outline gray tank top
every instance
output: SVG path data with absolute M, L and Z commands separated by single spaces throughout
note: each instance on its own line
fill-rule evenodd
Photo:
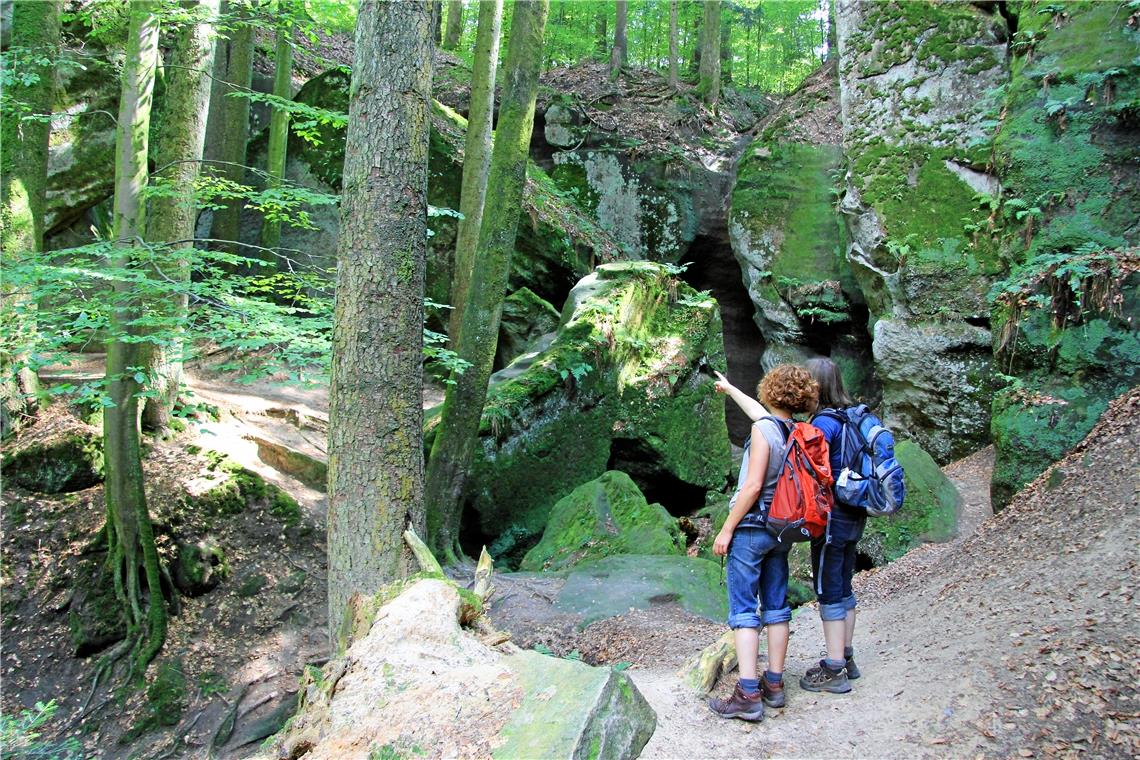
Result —
M 764 507 L 770 505 L 781 469 L 786 447 L 784 433 L 780 424 L 770 417 L 764 417 L 752 425 L 750 443 L 745 447 L 744 456 L 739 473 L 736 490 L 730 502 L 730 510 L 735 504 L 738 495 L 747 477 L 751 448 L 751 440 L 760 434 L 768 444 L 769 455 L 765 479 L 758 503 Z

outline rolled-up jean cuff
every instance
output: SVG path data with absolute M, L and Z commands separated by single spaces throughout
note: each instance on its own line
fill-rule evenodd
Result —
M 743 613 L 730 615 L 728 619 L 728 624 L 731 629 L 746 628 L 760 628 L 762 624 L 761 619 L 754 611 L 750 613 Z
M 836 603 L 820 604 L 819 611 L 821 620 L 827 621 L 845 620 L 848 609 L 843 601 Z
M 847 611 L 854 610 L 857 605 L 856 595 L 852 594 L 842 599 L 841 603 Z
M 778 609 L 762 611 L 761 618 L 761 625 L 766 626 L 774 624 L 789 622 L 792 616 L 790 607 L 784 607 Z

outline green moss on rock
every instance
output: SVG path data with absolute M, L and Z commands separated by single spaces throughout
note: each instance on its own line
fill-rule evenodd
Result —
M 882 565 L 894 560 L 924 542 L 943 542 L 953 538 L 956 533 L 961 498 L 957 490 L 930 456 L 912 441 L 901 441 L 896 446 L 896 456 L 904 468 L 907 492 L 903 508 L 893 516 L 868 519 L 863 537 L 858 546 L 860 552 L 871 558 L 875 565 Z
M 22 434 L 20 438 L 5 451 L 1 465 L 5 483 L 40 493 L 65 493 L 86 489 L 103 481 L 102 440 L 98 430 L 70 416 L 61 415 L 51 417 Z
M 609 471 L 597 479 L 579 486 L 553 507 L 541 541 L 527 553 L 520 566 L 521 570 L 557 570 L 566 568 L 583 560 L 617 554 L 676 554 L 684 552 L 684 543 L 676 522 L 661 505 L 648 503 L 635 483 L 623 472 Z

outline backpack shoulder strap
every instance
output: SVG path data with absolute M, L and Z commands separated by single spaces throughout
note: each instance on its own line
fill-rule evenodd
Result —
M 848 418 L 845 410 L 843 411 L 828 407 L 818 411 L 815 415 L 813 415 L 812 421 L 822 417 L 832 419 L 842 424 L 847 422 Z
M 756 420 L 755 425 L 764 420 L 769 420 L 775 423 L 777 428 L 781 431 L 785 444 L 788 442 L 791 434 L 791 428 L 782 420 L 772 415 L 764 415 Z

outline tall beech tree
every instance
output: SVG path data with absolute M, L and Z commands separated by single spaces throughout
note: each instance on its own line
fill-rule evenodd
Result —
M 212 88 L 209 119 L 207 159 L 211 159 L 210 170 L 215 174 L 233 183 L 243 184 L 249 127 L 250 102 L 248 98 L 230 96 L 235 92 L 248 92 L 251 86 L 254 43 L 254 28 L 252 24 L 250 5 L 242 0 L 227 0 L 222 9 L 231 24 L 226 42 L 217 44 L 215 72 L 219 85 Z M 242 202 L 238 199 L 232 199 L 214 213 L 211 235 L 216 240 L 235 241 L 239 239 Z M 222 246 L 235 251 L 236 246 Z
M 705 0 L 700 41 L 699 90 L 705 102 L 715 110 L 719 100 L 721 80 L 720 55 L 721 27 L 720 23 L 721 11 L 721 0 Z
M 193 190 L 199 176 L 204 147 L 211 86 L 210 74 L 213 58 L 215 35 L 214 25 L 219 11 L 219 0 L 183 0 L 181 6 L 187 13 L 187 20 L 172 30 L 170 64 L 166 69 L 162 117 L 155 135 L 153 153 L 158 179 L 168 191 L 149 200 L 145 239 L 154 244 L 170 244 L 170 255 L 163 257 L 161 268 L 164 275 L 187 285 L 191 276 L 187 247 L 193 238 L 197 212 Z M 162 429 L 168 425 L 182 378 L 182 355 L 185 350 L 176 327 L 170 342 L 146 342 L 139 345 L 141 364 L 147 368 L 152 393 L 144 402 L 142 420 L 145 429 Z M 183 290 L 164 304 L 155 304 L 156 308 L 167 307 L 171 324 L 176 325 L 185 319 L 189 299 Z
M 610 69 L 610 78 L 615 78 L 626 65 L 628 54 L 627 23 L 628 15 L 628 0 L 616 0 L 616 16 L 613 45 L 611 50 Z
M 428 506 L 430 536 L 436 550 L 449 558 L 456 556 L 463 495 L 478 436 L 478 431 L 497 345 L 501 311 L 520 214 L 539 75 L 543 57 L 543 39 L 549 8 L 548 0 L 520 0 L 514 7 L 498 121 L 487 185 L 495 190 L 486 200 L 475 261 L 458 336 L 457 353 L 471 365 L 448 387 L 428 466 L 425 499 Z
M 465 141 L 460 208 L 463 217 L 458 223 L 454 273 L 451 290 L 451 302 L 454 307 L 450 316 L 449 333 L 454 338 L 458 336 L 469 281 L 478 243 L 492 147 L 492 128 L 496 71 L 499 53 L 503 4 L 501 0 L 483 0 L 479 4 L 479 15 L 472 80 L 468 124 Z
M 455 50 L 458 46 L 463 27 L 463 0 L 448 0 L 447 5 L 447 18 L 443 46 L 447 50 Z
M 381 584 L 403 576 L 414 568 L 413 556 L 403 547 L 402 532 L 409 527 L 423 534 L 422 351 L 426 257 L 427 170 L 433 46 L 430 3 L 363 0 L 357 18 L 343 184 L 330 391 L 328 510 L 328 566 L 329 622 L 332 641 L 354 596 L 374 593 Z
M 105 500 L 107 515 L 108 560 L 118 598 L 123 605 L 128 627 L 127 643 L 132 646 L 132 673 L 144 667 L 162 647 L 166 631 L 167 615 L 161 587 L 159 562 L 145 496 L 138 423 L 138 340 L 142 337 L 138 324 L 144 304 L 139 303 L 136 284 L 119 277 L 113 283 L 114 299 L 106 361 L 106 382 L 110 405 L 104 409 Z M 142 196 L 148 182 L 148 144 L 160 25 L 157 14 L 162 2 L 137 0 L 129 4 L 129 21 L 116 132 L 112 268 L 122 270 L 139 266 L 135 260 L 145 226 L 145 208 Z
M 59 58 L 60 36 L 60 3 L 55 0 L 17 0 L 12 9 L 12 30 L 4 68 L 15 66 L 25 78 L 23 83 L 10 85 L 3 98 L 3 111 L 0 115 L 0 269 L 43 248 L 50 124 L 57 86 L 54 64 Z M 4 334 L 0 339 L 0 432 L 5 433 L 18 427 L 21 419 L 34 409 L 38 383 L 35 371 L 23 366 L 35 334 L 34 301 L 0 284 L 0 314 L 4 319 Z
M 277 8 L 281 18 L 276 32 L 275 49 L 275 72 L 273 95 L 284 100 L 292 100 L 293 25 L 290 14 L 295 10 L 289 0 L 278 0 Z M 285 174 L 290 116 L 287 110 L 275 107 L 270 117 L 267 165 L 268 185 L 272 188 L 281 186 Z M 266 218 L 262 226 L 261 245 L 266 248 L 276 248 L 280 243 L 281 221 Z
M 678 32 L 678 0 L 670 0 L 669 52 L 669 86 L 675 89 L 679 86 Z

